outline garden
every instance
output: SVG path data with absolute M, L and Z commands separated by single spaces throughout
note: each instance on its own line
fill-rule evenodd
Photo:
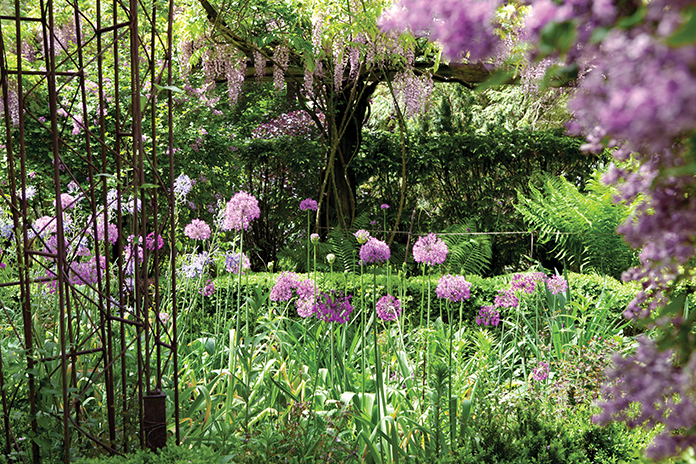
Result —
M 696 404 L 693 279 L 695 244 L 696 10 L 689 2 L 564 1 L 498 2 L 459 0 L 224 2 L 147 0 L 126 2 L 21 0 L 0 7 L 0 100 L 4 121 L 0 165 L 0 463 L 536 463 L 696 463 Z

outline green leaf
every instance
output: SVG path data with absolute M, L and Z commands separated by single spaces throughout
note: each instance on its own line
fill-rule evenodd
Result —
M 156 84 L 152 84 L 157 88 L 158 91 L 168 90 L 166 91 L 171 91 L 177 93 L 183 93 L 183 90 L 182 90 L 175 86 L 161 86 Z
M 499 71 L 492 74 L 487 80 L 480 84 L 475 88 L 476 92 L 481 92 L 489 88 L 493 87 L 497 87 L 507 83 L 514 77 L 514 72 L 510 71 Z
M 693 5 L 683 10 L 684 23 L 681 26 L 672 36 L 667 39 L 667 44 L 671 46 L 676 47 L 696 43 L 696 13 L 696 5 Z
M 628 29 L 632 28 L 637 25 L 643 21 L 646 15 L 647 11 L 647 7 L 641 6 L 635 13 L 630 16 L 623 18 L 617 22 L 617 26 L 622 29 Z
M 159 188 L 159 185 L 151 183 L 145 183 L 140 186 L 140 189 L 146 189 L 151 188 L 155 189 Z
M 561 54 L 565 54 L 575 42 L 577 35 L 576 26 L 570 21 L 566 21 L 561 23 L 549 23 L 542 29 L 539 49 L 543 55 L 547 55 L 551 53 L 555 50 L 559 51 Z

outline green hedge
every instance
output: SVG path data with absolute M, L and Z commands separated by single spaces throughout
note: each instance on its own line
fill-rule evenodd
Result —
M 428 296 L 428 281 L 430 281 L 430 316 L 433 321 L 438 318 L 442 310 L 443 320 L 447 321 L 447 307 L 436 295 L 435 291 L 439 275 L 410 277 L 405 279 L 399 275 L 392 275 L 389 281 L 385 274 L 374 276 L 366 273 L 363 277 L 365 301 L 371 303 L 373 296 L 373 278 L 377 288 L 376 299 L 385 294 L 390 280 L 392 294 L 400 296 L 407 318 L 411 324 L 416 325 L 421 322 L 420 306 L 422 302 L 424 307 L 423 321 L 427 319 Z M 199 290 L 206 282 L 187 281 L 180 284 L 178 295 L 179 307 L 193 315 L 189 323 L 193 333 L 212 332 L 216 313 L 225 314 L 230 317 L 235 310 L 237 302 L 237 276 L 224 276 L 214 279 L 215 293 L 209 297 L 201 296 Z M 623 283 L 607 276 L 589 275 L 570 273 L 568 277 L 571 294 L 585 299 L 590 311 L 603 293 L 603 301 L 617 320 L 621 319 L 624 309 L 640 288 L 635 283 Z M 469 324 L 473 324 L 481 305 L 492 304 L 499 290 L 507 289 L 512 275 L 487 278 L 476 276 L 466 276 L 471 283 L 471 298 L 462 304 L 463 319 Z M 255 320 L 269 309 L 268 295 L 280 274 L 254 273 L 242 277 L 242 303 L 248 299 L 252 302 L 249 316 L 251 320 Z M 360 302 L 361 279 L 359 275 L 316 273 L 319 291 L 342 290 L 353 296 L 353 303 L 356 307 Z M 269 302 L 276 311 L 282 311 L 285 306 L 274 302 Z M 453 305 L 454 316 L 459 317 L 459 305 Z M 290 307 L 290 313 L 294 315 L 294 308 Z

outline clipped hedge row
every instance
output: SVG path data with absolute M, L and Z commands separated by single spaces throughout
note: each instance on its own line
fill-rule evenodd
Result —
M 366 274 L 362 277 L 365 302 L 371 302 L 373 297 L 373 282 L 377 291 L 374 298 L 382 297 L 391 287 L 391 293 L 400 297 L 407 317 L 411 324 L 416 325 L 427 318 L 428 300 L 430 304 L 430 316 L 433 321 L 442 314 L 443 320 L 448 321 L 446 303 L 437 298 L 435 291 L 440 276 L 418 276 L 405 278 L 401 275 Z M 214 280 L 215 292 L 210 296 L 202 296 L 199 291 L 207 282 L 185 281 L 179 287 L 179 307 L 196 315 L 191 322 L 194 333 L 211 332 L 216 312 L 231 315 L 237 305 L 237 275 L 219 277 Z M 637 284 L 621 282 L 607 276 L 569 273 L 568 277 L 571 294 L 585 300 L 586 308 L 593 309 L 600 296 L 615 318 L 620 319 L 624 310 L 639 288 Z M 471 298 L 461 305 L 463 320 L 472 325 L 481 306 L 492 303 L 499 290 L 507 289 L 512 275 L 487 278 L 476 276 L 466 276 L 471 283 Z M 282 311 L 283 304 L 268 301 L 268 296 L 279 274 L 256 273 L 242 276 L 243 293 L 239 301 L 251 301 L 250 319 L 255 320 L 271 306 L 276 305 L 276 311 Z M 357 275 L 333 273 L 316 273 L 319 291 L 339 290 L 353 296 L 353 304 L 358 305 L 360 300 L 361 277 Z M 460 307 L 456 304 L 451 307 L 458 320 Z M 292 306 L 289 314 L 294 314 Z M 419 313 L 422 306 L 424 314 Z

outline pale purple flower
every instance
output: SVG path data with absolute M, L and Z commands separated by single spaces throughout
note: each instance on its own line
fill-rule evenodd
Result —
M 314 298 L 316 290 L 316 286 L 315 282 L 311 279 L 307 279 L 296 282 L 295 289 L 297 296 L 301 299 L 305 299 Z
M 316 245 L 317 244 L 319 243 L 320 238 L 319 234 L 314 233 L 310 235 L 310 239 L 311 243 Z
M 208 279 L 205 286 L 200 289 L 199 292 L 201 295 L 206 296 L 208 297 L 213 295 L 215 291 L 215 286 L 213 281 L 209 279 Z
M 154 251 L 155 249 L 160 250 L 164 244 L 164 240 L 160 234 L 155 235 L 155 233 L 151 231 L 146 237 L 146 248 L 151 251 Z
M 188 264 L 183 265 L 181 269 L 183 275 L 189 278 L 193 278 L 198 277 L 204 274 L 210 262 L 210 258 L 207 253 L 204 252 L 196 255 L 190 255 L 188 259 Z
M 354 235 L 360 245 L 362 245 L 366 243 L 370 238 L 370 233 L 363 229 L 361 229 L 354 233 Z
M 108 240 L 112 245 L 115 244 L 118 238 L 118 227 L 114 224 L 110 223 L 109 222 L 105 228 L 103 216 L 97 219 L 97 224 L 96 228 L 95 239 L 98 241 L 105 239 L 108 234 Z
M 514 308 L 519 305 L 519 301 L 511 288 L 506 290 L 499 290 L 499 294 L 495 298 L 494 303 L 496 308 Z
M 422 236 L 417 240 L 412 249 L 413 257 L 416 262 L 430 265 L 441 264 L 445 262 L 448 252 L 447 244 L 439 238 L 434 233 L 430 233 L 426 236 Z
M 234 195 L 226 205 L 224 213 L 224 218 L 222 226 L 224 230 L 246 230 L 250 224 L 251 221 L 260 217 L 260 211 L 257 199 L 253 196 L 244 191 L 240 191 Z
M 296 286 L 299 280 L 298 275 L 292 272 L 282 271 L 272 289 L 269 297 L 271 301 L 289 301 L 292 297 L 292 291 Z
M 210 238 L 211 232 L 210 226 L 204 221 L 199 219 L 193 219 L 191 223 L 184 227 L 184 234 L 188 237 L 194 240 L 206 240 Z
M 60 203 L 61 207 L 63 210 L 75 207 L 76 206 L 79 199 L 74 197 L 68 193 L 64 193 L 60 195 Z M 56 202 L 54 199 L 53 205 L 56 206 Z
M 191 190 L 193 186 L 193 184 L 189 176 L 182 173 L 174 180 L 173 187 L 174 192 L 176 197 L 178 201 L 183 201 Z
M 315 312 L 315 305 L 313 297 L 311 298 L 299 298 L 295 303 L 296 308 L 297 312 L 300 317 L 305 318 L 312 316 Z
M 515 274 L 511 282 L 511 287 L 510 287 L 512 291 L 523 291 L 528 294 L 534 293 L 537 283 L 544 282 L 546 279 L 546 275 L 541 272 L 532 272 L 534 273 L 520 274 Z
M 540 361 L 538 364 L 538 367 L 534 368 L 532 374 L 532 378 L 537 381 L 543 381 L 547 379 L 549 374 L 549 363 Z
M 379 207 L 384 210 L 389 209 L 389 205 L 387 204 L 383 204 Z
M 555 295 L 566 292 L 568 289 L 568 283 L 565 278 L 561 275 L 556 275 L 546 281 L 547 287 L 551 294 Z
M 391 295 L 387 294 L 379 299 L 376 304 L 376 313 L 379 318 L 386 322 L 396 320 L 402 313 L 401 303 L 399 299 Z
M 470 293 L 471 283 L 467 281 L 464 276 L 446 274 L 439 279 L 436 289 L 436 294 L 439 298 L 446 299 L 452 302 L 459 302 L 470 298 Z
M 309 210 L 313 211 L 317 211 L 318 207 L 318 205 L 316 201 L 310 198 L 308 198 L 300 202 L 300 208 L 302 211 Z
M 388 246 L 385 242 L 373 237 L 360 247 L 359 255 L 361 259 L 360 264 L 374 264 L 378 265 L 388 261 L 391 255 L 391 252 Z
M 228 272 L 235 274 L 239 273 L 239 253 L 228 251 L 225 256 L 225 267 Z M 246 254 L 242 253 L 242 274 L 244 274 L 244 270 L 250 269 L 250 260 Z
M 487 325 L 498 326 L 500 319 L 500 313 L 496 310 L 494 306 L 482 306 L 476 318 L 477 325 L 489 326 Z
M 55 233 L 57 232 L 57 221 L 55 217 L 43 216 L 34 221 L 33 228 L 37 235 L 44 236 L 48 234 Z

